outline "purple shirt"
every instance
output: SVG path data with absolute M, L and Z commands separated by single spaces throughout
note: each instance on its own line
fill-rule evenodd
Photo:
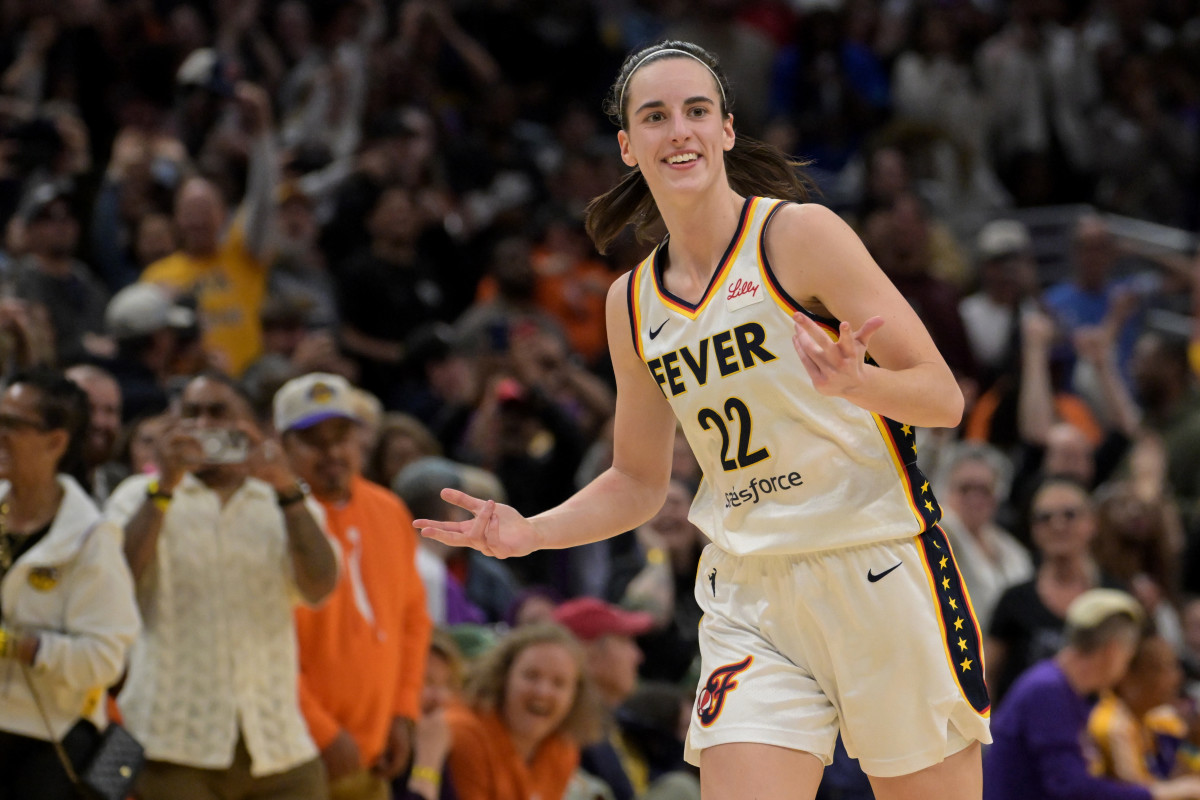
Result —
M 1009 690 L 992 720 L 991 729 L 994 741 L 984 756 L 984 800 L 1151 800 L 1152 794 L 1144 787 L 1091 776 L 1088 772 L 1083 745 L 1091 702 L 1074 691 L 1056 662 L 1052 659 L 1038 663 L 1020 676 Z

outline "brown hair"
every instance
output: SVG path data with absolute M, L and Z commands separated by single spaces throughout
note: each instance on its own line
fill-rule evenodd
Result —
M 774 146 L 743 136 L 738 136 L 732 149 L 725 154 L 725 166 L 730 187 L 741 196 L 759 195 L 804 202 L 815 192 L 814 183 L 799 169 L 810 162 L 794 160 Z M 638 240 L 651 242 L 653 229 L 662 219 L 641 171 L 635 167 L 623 177 L 614 188 L 592 200 L 586 210 L 586 230 L 600 253 L 606 253 L 609 245 L 629 223 L 634 223 Z M 709 68 L 718 83 L 721 94 L 721 116 L 731 114 L 732 102 L 731 87 L 715 56 L 699 46 L 689 42 L 669 40 L 644 48 L 627 57 L 603 104 L 603 110 L 620 128 L 625 129 L 624 90 L 635 71 L 643 64 L 664 59 L 693 57 Z
M 504 705 L 507 682 L 512 667 L 519 655 L 529 647 L 540 644 L 557 644 L 570 652 L 577 666 L 577 678 L 572 705 L 557 732 L 567 735 L 583 746 L 601 738 L 602 715 L 598 697 L 585 673 L 585 656 L 580 643 L 568 629 L 555 623 L 537 623 L 519 627 L 510 631 L 475 663 L 468 678 L 465 694 L 468 704 L 478 712 L 499 712 Z

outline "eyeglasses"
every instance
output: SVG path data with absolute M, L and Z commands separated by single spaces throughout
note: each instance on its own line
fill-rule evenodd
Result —
M 957 484 L 953 487 L 954 491 L 965 494 L 974 492 L 990 496 L 994 495 L 995 491 L 993 486 L 986 483 L 965 482 Z
M 11 432 L 15 433 L 25 431 L 31 431 L 45 432 L 50 429 L 40 420 L 32 420 L 17 416 L 4 414 L 0 414 L 0 432 Z
M 1032 516 L 1032 522 L 1035 524 L 1044 525 L 1050 523 L 1057 517 L 1061 517 L 1064 521 L 1069 523 L 1082 516 L 1084 512 L 1084 508 L 1076 507 L 1074 508 L 1051 509 L 1035 511 Z

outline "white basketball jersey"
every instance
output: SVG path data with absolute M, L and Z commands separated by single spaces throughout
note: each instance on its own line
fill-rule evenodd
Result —
M 721 548 L 737 555 L 808 552 L 917 535 L 940 519 L 940 509 L 927 480 L 916 466 L 915 429 L 842 400 L 817 393 L 793 346 L 793 312 L 802 311 L 835 337 L 839 321 L 810 315 L 782 290 L 768 263 L 763 245 L 763 228 L 784 201 L 753 197 L 746 200 L 735 234 L 700 301 L 694 305 L 668 293 L 661 278 L 666 240 L 630 275 L 628 301 L 634 346 L 676 413 L 705 475 L 690 511 L 690 519 Z

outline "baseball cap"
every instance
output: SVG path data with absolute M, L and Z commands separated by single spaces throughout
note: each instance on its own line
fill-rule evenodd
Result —
M 1126 615 L 1136 623 L 1141 625 L 1144 615 L 1142 607 L 1134 597 L 1126 592 L 1114 589 L 1099 588 L 1086 591 L 1077 597 L 1067 608 L 1066 621 L 1068 628 L 1075 630 L 1089 630 L 1096 627 L 1111 617 L 1122 614 Z
M 333 374 L 316 372 L 297 377 L 284 384 L 276 393 L 273 400 L 274 426 L 279 433 L 307 428 L 327 419 L 341 418 L 359 421 L 355 411 L 355 403 L 352 386 L 343 377 Z
M 1019 221 L 1008 219 L 990 221 L 980 229 L 976 241 L 976 248 L 979 260 L 988 261 L 1029 251 L 1032 246 L 1032 239 L 1027 227 Z
M 198 48 L 190 53 L 184 60 L 176 72 L 176 82 L 179 87 L 200 88 L 222 97 L 231 97 L 234 93 L 234 85 L 229 76 L 226 63 L 213 48 Z
M 154 283 L 136 282 L 118 291 L 110 300 L 105 310 L 105 325 L 109 334 L 119 340 L 146 336 L 159 330 L 170 328 L 185 330 L 192 329 L 196 324 L 196 315 L 193 309 L 175 302 L 168 291 Z
M 554 613 L 554 620 L 571 630 L 574 635 L 584 641 L 591 641 L 608 634 L 636 636 L 646 633 L 653 627 L 653 616 L 646 612 L 628 611 L 594 597 L 582 597 L 566 601 L 558 606 Z
M 21 210 L 23 220 L 28 224 L 42 218 L 45 213 L 59 200 L 67 202 L 69 211 L 70 192 L 66 188 L 55 182 L 48 182 L 39 186 L 29 193 Z

